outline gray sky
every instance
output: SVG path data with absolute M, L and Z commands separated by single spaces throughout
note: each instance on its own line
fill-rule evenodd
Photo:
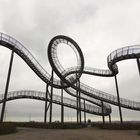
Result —
M 85 60 L 85 65 L 88 66 L 98 68 L 107 68 L 107 56 L 115 49 L 129 45 L 140 44 L 140 19 L 139 21 L 140 13 L 140 0 L 134 0 L 82 0 L 38 0 L 40 1 L 32 0 L 0 0 L 0 31 L 12 36 L 26 46 L 45 69 L 49 72 L 51 71 L 47 56 L 47 46 L 51 38 L 60 34 L 66 35 L 74 39 L 80 46 L 83 52 Z M 120 96 L 137 101 L 139 101 L 140 97 L 139 76 L 135 60 L 128 60 L 118 63 L 120 73 L 118 74 L 118 78 L 120 90 Z M 19 90 L 28 89 L 45 91 L 45 85 L 32 71 L 24 62 L 22 59 L 15 55 L 14 63 L 9 90 Z M 18 100 L 16 101 L 12 101 L 7 104 L 7 119 L 12 120 L 29 120 L 30 117 L 35 120 L 43 120 L 44 104 L 45 103 L 32 100 Z M 109 93 L 115 95 L 115 86 L 113 78 L 106 78 L 84 75 L 82 77 L 82 82 L 86 83 L 91 86 Z M 0 64 L 2 64 L 0 72 L 0 92 L 3 93 L 5 85 L 8 65 L 10 57 L 10 50 L 9 50 L 1 46 L 0 55 Z M 63 65 L 69 65 L 74 64 L 71 61 L 67 64 L 66 60 L 69 52 L 69 56 L 74 56 L 73 52 L 68 49 L 62 48 L 58 55 Z M 123 110 L 124 119 L 129 120 L 138 120 L 140 116 L 140 112 L 137 112 L 124 109 Z M 75 111 L 67 108 L 66 119 L 74 119 Z M 112 115 L 114 120 L 118 118 L 118 108 L 113 106 L 113 113 Z M 60 113 L 60 107 L 56 106 L 54 110 L 58 110 L 57 113 L 53 113 L 56 118 Z M 88 117 L 94 120 L 102 119 L 100 117 L 89 115 Z M 57 95 L 61 92 L 57 91 Z M 69 97 L 69 95 L 64 95 Z

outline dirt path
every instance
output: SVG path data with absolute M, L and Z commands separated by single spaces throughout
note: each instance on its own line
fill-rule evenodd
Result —
M 140 140 L 140 136 L 137 135 L 138 131 L 122 130 L 124 131 L 118 130 L 104 130 L 93 128 L 75 129 L 65 129 L 67 130 L 61 129 L 41 129 L 23 128 L 18 128 L 18 132 L 14 134 L 12 134 L 0 136 L 0 140 Z

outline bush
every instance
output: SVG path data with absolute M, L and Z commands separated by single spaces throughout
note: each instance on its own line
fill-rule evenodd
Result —
M 17 132 L 17 130 L 15 126 L 11 123 L 0 123 L 0 135 L 8 134 Z
M 85 124 L 70 123 L 66 123 L 52 122 L 51 124 L 49 123 L 43 124 L 45 123 L 37 122 L 15 122 L 15 124 L 14 122 L 15 126 L 20 127 L 25 127 L 38 128 L 53 129 L 76 129 L 86 127 Z
M 129 124 L 122 124 L 124 125 L 118 124 L 108 124 L 100 125 L 101 130 L 102 129 L 106 129 L 119 130 L 136 130 L 137 128 L 137 131 L 140 127 L 140 125 L 136 124 L 131 124 L 127 123 Z
M 89 118 L 87 122 L 89 123 L 87 124 L 91 124 L 91 120 Z
M 138 134 L 140 137 L 140 131 L 139 129 Z
M 104 124 L 100 123 L 95 123 L 91 125 L 93 126 L 92 127 L 96 126 L 102 129 L 106 129 L 117 130 L 139 130 L 140 128 L 140 123 L 126 123 L 122 124 L 116 123 L 109 124 L 109 123 Z

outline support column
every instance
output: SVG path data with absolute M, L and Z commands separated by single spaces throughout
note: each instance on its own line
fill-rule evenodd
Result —
M 140 62 L 139 58 L 135 59 L 137 60 L 137 64 L 139 73 L 140 76 Z
M 85 103 L 85 99 L 84 102 L 84 121 L 86 125 L 86 114 L 85 110 L 86 108 Z
M 81 125 L 81 95 L 80 91 L 78 91 L 79 95 L 79 119 Z M 78 88 L 80 88 L 80 79 L 78 83 Z
M 78 99 L 79 95 L 78 94 L 78 90 L 77 93 L 77 98 L 76 96 L 77 104 L 77 123 L 79 123 L 79 103 Z
M 51 124 L 52 122 L 52 105 L 53 93 L 53 86 L 51 84 L 51 88 L 50 101 L 50 120 L 49 120 Z M 52 69 L 52 73 L 51 82 L 53 85 L 53 74 L 54 74 Z
M 105 124 L 105 119 L 104 112 L 103 101 L 101 101 L 102 111 L 102 116 L 103 124 Z
M 61 104 L 62 102 L 61 107 L 61 123 L 64 123 L 64 111 L 63 98 L 63 89 L 61 89 Z
M 46 88 L 46 92 L 45 101 L 45 105 L 44 118 L 44 123 L 48 122 L 47 121 L 47 111 L 48 99 L 48 89 L 49 85 L 47 83 Z
M 121 124 L 123 124 L 122 114 L 120 102 L 119 90 L 118 87 L 117 76 L 115 74 L 115 79 L 116 89 L 117 95 L 118 105 L 119 109 L 120 119 Z
M 1 122 L 3 122 L 4 115 L 6 103 L 8 90 L 9 86 L 10 79 L 12 67 L 14 55 L 14 51 L 12 49 L 11 56 L 9 66 L 8 74 L 7 79 L 5 90 L 5 92 L 3 102 L 1 113 L 0 123 Z
M 111 125 L 111 115 L 109 113 L 109 122 Z
M 81 123 L 81 95 L 79 90 L 77 90 L 77 123 Z M 76 87 L 79 88 L 80 88 L 80 80 L 78 80 L 76 84 Z M 76 79 L 77 77 L 77 72 L 76 74 Z
M 79 92 L 80 91 L 76 90 L 76 94 L 77 98 L 76 96 L 77 109 L 77 125 L 79 122 Z M 76 85 L 77 89 L 79 87 L 78 82 L 77 80 Z M 77 77 L 77 72 L 76 74 L 76 79 Z

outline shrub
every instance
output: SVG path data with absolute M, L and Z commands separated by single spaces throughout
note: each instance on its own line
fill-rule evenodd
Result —
M 104 124 L 101 122 L 95 122 L 90 125 L 93 127 L 97 127 L 103 129 L 119 130 L 140 130 L 140 122 L 123 122 L 123 124 L 121 124 L 118 122 L 112 122 L 111 124 L 107 122 Z
M 51 124 L 49 123 L 43 124 L 45 123 L 37 122 L 15 122 L 17 123 L 13 123 L 18 127 L 25 127 L 38 128 L 53 129 L 76 129 L 86 127 L 85 124 L 70 123 L 64 123 L 52 122 Z
M 15 126 L 11 123 L 0 123 L 0 135 L 8 134 L 17 132 L 17 130 Z
M 140 131 L 139 129 L 138 134 L 140 137 Z
M 140 128 L 140 124 L 127 123 L 121 124 L 115 123 L 111 123 L 113 124 L 101 124 L 97 125 L 100 127 L 98 128 L 105 129 L 118 130 L 139 130 Z

